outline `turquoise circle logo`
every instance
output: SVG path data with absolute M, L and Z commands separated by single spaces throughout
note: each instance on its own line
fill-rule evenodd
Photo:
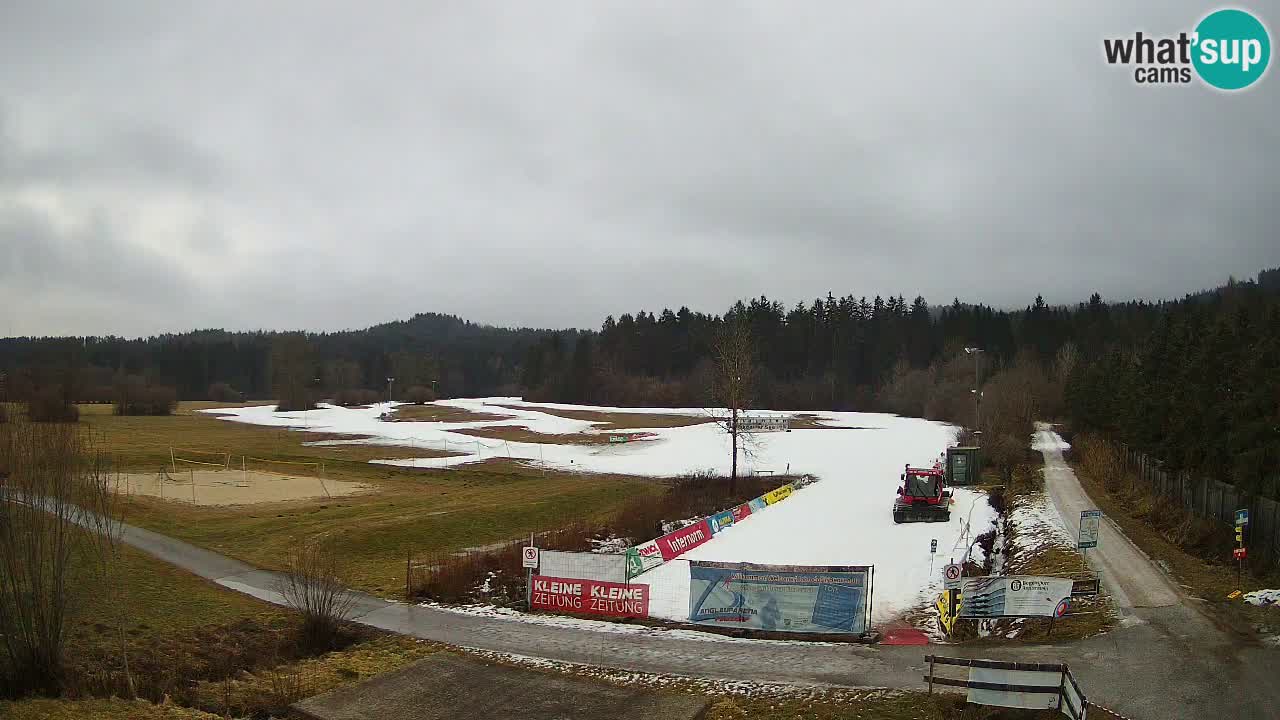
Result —
M 1200 21 L 1195 30 L 1193 64 L 1201 79 L 1209 85 L 1222 90 L 1238 90 L 1250 86 L 1263 76 L 1270 61 L 1270 38 L 1265 26 L 1250 13 L 1236 9 L 1221 9 L 1210 14 Z

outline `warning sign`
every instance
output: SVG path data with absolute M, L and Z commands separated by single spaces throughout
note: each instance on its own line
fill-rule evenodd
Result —
M 958 564 L 948 564 L 944 569 L 944 588 L 950 590 L 959 588 L 961 583 L 962 567 Z
M 522 568 L 536 569 L 539 564 L 539 548 L 531 546 L 527 546 L 523 548 L 522 557 Z

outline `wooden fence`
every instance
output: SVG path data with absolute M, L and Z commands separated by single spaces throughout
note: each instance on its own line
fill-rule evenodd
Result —
M 1159 461 L 1121 445 L 1124 459 L 1129 470 L 1155 492 L 1176 501 L 1195 516 L 1216 520 L 1233 527 L 1236 509 L 1249 509 L 1249 522 L 1245 532 L 1245 539 L 1249 552 L 1249 562 L 1254 568 L 1264 569 L 1280 567 L 1280 502 L 1258 495 L 1250 495 L 1229 484 L 1203 477 L 1194 477 L 1187 473 L 1172 473 L 1163 469 Z

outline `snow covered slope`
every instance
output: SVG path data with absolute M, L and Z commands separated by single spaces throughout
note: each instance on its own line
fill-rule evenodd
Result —
M 951 522 L 894 525 L 890 511 L 902 466 L 930 464 L 955 438 L 955 428 L 944 424 L 884 414 L 817 412 L 822 422 L 838 427 L 757 434 L 758 447 L 739 463 L 743 471 L 809 473 L 822 480 L 716 535 L 714 539 L 690 552 L 686 559 L 820 565 L 876 565 L 873 621 L 881 622 L 919 604 L 940 585 L 941 565 L 964 554 L 967 541 L 990 528 L 995 515 L 982 494 L 957 488 Z M 514 397 L 443 401 L 439 403 L 511 417 L 507 420 L 462 422 L 382 422 L 377 417 L 389 407 L 385 403 L 358 410 L 327 406 L 305 413 L 276 413 L 271 406 L 212 410 L 230 420 L 267 425 L 302 427 L 323 432 L 374 436 L 361 442 L 434 448 L 467 453 L 465 457 L 378 461 L 392 464 L 431 467 L 502 457 L 522 458 L 565 469 L 662 477 L 706 469 L 728 474 L 730 442 L 713 423 L 650 430 L 658 439 L 611 445 L 552 445 L 483 440 L 450 430 L 493 425 L 522 425 L 542 433 L 573 433 L 591 430 L 592 422 L 557 417 L 539 409 L 557 408 L 661 414 L 705 415 L 701 409 L 618 408 L 525 403 Z M 653 584 L 651 613 L 683 620 L 687 613 L 687 563 L 677 559 L 636 580 Z M 938 539 L 938 553 L 930 576 L 930 540 Z

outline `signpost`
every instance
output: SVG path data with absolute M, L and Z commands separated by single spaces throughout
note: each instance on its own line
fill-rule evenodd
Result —
M 949 590 L 959 589 L 961 584 L 962 572 L 962 566 L 958 564 L 952 563 L 944 567 L 944 589 Z
M 526 570 L 526 583 L 527 599 L 529 607 L 532 608 L 533 604 L 533 589 L 532 580 L 533 570 L 537 568 L 539 563 L 539 548 L 534 545 L 535 540 L 533 532 L 531 532 L 529 545 L 522 549 L 522 565 Z
M 522 559 L 522 567 L 529 569 L 536 569 L 539 564 L 539 548 L 532 546 L 527 546 L 523 548 Z
M 932 574 L 932 570 L 934 559 L 937 549 L 938 542 L 936 538 L 931 540 L 930 552 L 931 556 L 930 561 L 930 574 Z
M 1079 526 L 1078 549 L 1083 550 L 1098 547 L 1102 514 L 1101 510 L 1085 510 L 1081 512 Z
M 1233 551 L 1233 556 L 1237 561 L 1237 584 L 1238 588 L 1243 587 L 1242 578 L 1242 572 L 1243 562 L 1247 556 L 1247 550 L 1244 541 L 1244 529 L 1249 522 L 1249 513 L 1248 509 L 1238 509 L 1235 513 L 1235 538 L 1237 542 L 1237 546 Z

